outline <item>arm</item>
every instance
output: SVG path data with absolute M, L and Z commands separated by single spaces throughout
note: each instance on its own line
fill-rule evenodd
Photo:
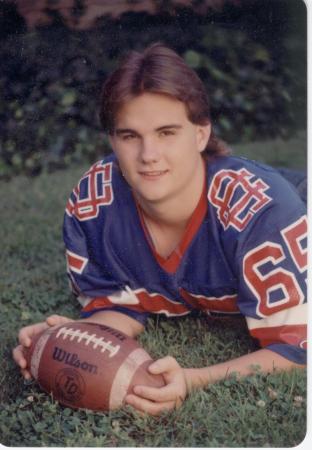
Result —
M 80 321 L 91 322 L 100 324 L 112 327 L 121 331 L 131 337 L 134 338 L 144 330 L 144 326 L 140 322 L 125 314 L 115 311 L 100 311 L 95 313 L 91 316 L 84 319 L 80 319 Z
M 156 361 L 149 367 L 150 372 L 154 374 L 162 374 L 166 382 L 166 386 L 162 388 L 155 388 L 144 386 L 136 386 L 134 389 L 134 394 L 127 395 L 126 402 L 138 410 L 153 415 L 158 415 L 165 411 L 180 407 L 186 396 L 195 390 L 206 387 L 210 384 L 214 383 L 226 378 L 235 373 L 239 377 L 243 377 L 254 374 L 259 370 L 263 373 L 271 373 L 277 370 L 281 370 L 286 371 L 295 368 L 302 368 L 305 366 L 294 363 L 274 352 L 266 349 L 261 349 L 252 353 L 241 356 L 232 360 L 207 367 L 201 368 L 182 368 L 175 359 L 169 356 Z
M 19 333 L 19 345 L 13 349 L 13 358 L 21 370 L 21 372 L 25 379 L 30 379 L 31 375 L 27 368 L 26 358 L 24 358 L 23 347 L 30 347 L 32 342 L 32 338 L 37 334 L 49 328 L 49 327 L 61 325 L 65 323 L 73 321 L 73 319 L 67 317 L 56 315 L 52 315 L 47 318 L 46 321 L 28 326 L 22 328 Z M 139 322 L 127 315 L 114 311 L 99 311 L 84 319 L 78 319 L 81 321 L 97 323 L 115 328 L 132 337 L 135 337 L 144 330 L 144 326 Z
M 107 204 L 103 200 L 100 210 L 88 209 L 87 217 L 81 208 L 81 201 L 84 205 L 85 199 L 90 197 L 89 187 L 91 183 L 85 183 L 87 178 L 94 177 L 95 173 L 107 181 L 107 169 L 111 170 L 111 163 L 105 164 L 101 162 L 95 164 L 84 176 L 72 193 L 67 204 L 64 220 L 63 235 L 66 249 L 67 265 L 67 270 L 73 293 L 83 306 L 81 321 L 94 322 L 113 327 L 132 337 L 134 337 L 144 329 L 144 323 L 147 317 L 147 313 L 131 309 L 132 305 L 138 303 L 133 294 L 127 290 L 125 286 L 121 286 L 122 272 L 118 274 L 118 266 L 113 264 L 115 271 L 108 270 L 106 265 L 113 256 L 103 251 L 97 258 L 90 258 L 90 242 L 99 239 L 96 243 L 96 248 L 101 248 L 101 239 L 96 237 L 99 229 L 103 229 L 102 219 L 111 212 L 105 208 L 109 207 L 112 194 L 111 180 L 105 185 L 107 189 L 104 193 L 108 194 Z M 19 333 L 19 344 L 13 351 L 13 357 L 16 363 L 20 366 L 25 377 L 30 379 L 30 374 L 26 369 L 26 361 L 23 355 L 23 347 L 30 347 L 33 336 L 52 326 L 60 325 L 73 320 L 67 317 L 54 315 L 49 317 L 43 322 L 35 324 L 22 328 Z
M 127 396 L 127 402 L 139 410 L 157 415 L 163 411 L 178 407 L 182 402 L 188 393 L 197 388 L 201 388 L 224 379 L 234 372 L 240 377 L 248 376 L 259 370 L 264 373 L 271 373 L 276 370 L 290 370 L 294 368 L 304 367 L 306 336 L 306 304 L 302 303 L 305 298 L 305 282 L 304 277 L 299 275 L 295 278 L 293 274 L 296 272 L 292 258 L 280 260 L 288 264 L 285 268 L 281 267 L 273 260 L 273 269 L 264 276 L 260 276 L 258 271 L 264 258 L 258 259 L 251 259 L 254 255 L 254 250 L 246 252 L 247 257 L 243 260 L 245 271 L 240 275 L 241 285 L 241 297 L 240 306 L 242 313 L 246 316 L 247 322 L 251 335 L 258 340 L 263 348 L 252 353 L 221 363 L 207 367 L 196 369 L 182 369 L 174 359 L 169 357 L 163 359 L 150 366 L 151 373 L 163 373 L 167 384 L 164 388 L 156 389 L 139 386 L 134 390 L 135 394 Z M 284 286 L 283 293 L 287 292 L 283 303 L 269 304 L 269 293 L 276 287 Z M 261 251 L 266 251 L 271 248 L 286 252 L 281 245 L 268 241 L 260 247 Z M 249 278 L 249 283 L 258 296 L 258 302 L 251 302 L 252 297 L 245 282 L 246 272 Z M 303 257 L 300 261 L 303 269 L 306 263 Z M 298 223 L 305 226 L 305 222 L 299 221 Z M 255 318 L 255 310 L 260 313 Z M 291 225 L 289 229 L 293 230 L 295 225 Z M 305 227 L 301 232 L 300 237 L 305 231 Z M 251 269 L 246 266 L 251 262 Z M 251 305 L 258 305 L 257 309 Z
M 245 169 L 224 171 L 220 171 L 218 176 L 223 177 L 223 183 L 211 184 L 209 196 L 211 204 L 218 209 L 217 222 L 222 222 L 223 230 L 221 236 L 227 259 L 230 263 L 239 282 L 238 291 L 238 307 L 246 319 L 251 336 L 257 339 L 262 349 L 222 363 L 198 369 L 182 369 L 174 359 L 169 357 L 155 362 L 149 369 L 154 373 L 163 373 L 167 386 L 158 390 L 141 386 L 135 387 L 135 394 L 127 397 L 128 403 L 138 409 L 155 415 L 180 405 L 187 393 L 223 379 L 233 373 L 241 377 L 253 374 L 257 369 L 269 374 L 275 370 L 289 370 L 296 367 L 304 367 L 306 339 L 306 323 L 307 314 L 305 309 L 306 293 L 306 244 L 305 240 L 307 233 L 305 209 L 295 194 L 283 180 L 266 169 L 262 170 L 255 166 L 249 168 L 256 173 L 246 172 L 243 191 L 238 174 L 242 175 Z M 224 195 L 225 188 L 233 195 Z M 250 188 L 250 196 L 247 195 Z
M 184 369 L 188 390 L 190 392 L 195 389 L 204 387 L 211 383 L 214 383 L 226 378 L 232 374 L 236 373 L 239 377 L 243 377 L 254 374 L 259 370 L 263 373 L 271 373 L 280 370 L 286 371 L 295 368 L 303 368 L 304 366 L 295 363 L 270 350 L 264 348 L 237 358 L 208 367 L 196 369 Z
M 259 370 L 264 373 L 271 373 L 277 370 L 287 371 L 296 368 L 304 367 L 306 338 L 306 303 L 298 304 L 297 290 L 288 289 L 289 293 L 285 309 L 271 307 L 270 315 L 256 318 L 247 316 L 250 302 L 242 303 L 241 308 L 246 315 L 247 323 L 252 336 L 256 338 L 263 348 L 259 350 L 225 362 L 202 368 L 182 369 L 173 358 L 168 357 L 158 361 L 149 367 L 152 373 L 163 373 L 167 384 L 164 388 L 158 390 L 139 385 L 135 390 L 135 395 L 127 396 L 127 402 L 139 410 L 157 415 L 163 411 L 172 409 L 180 405 L 188 393 L 197 388 L 201 388 L 226 378 L 231 374 L 235 373 L 241 378 L 252 374 Z M 270 273 L 266 278 L 268 285 L 260 284 L 269 290 L 272 285 L 272 277 Z M 275 276 L 286 272 L 275 268 Z M 290 277 L 285 280 L 293 279 L 288 271 Z M 304 289 L 304 283 L 301 283 L 302 289 Z M 289 304 L 294 306 L 288 308 Z

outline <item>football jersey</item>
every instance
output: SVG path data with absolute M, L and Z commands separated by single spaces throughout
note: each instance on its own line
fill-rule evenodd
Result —
M 295 189 L 271 167 L 239 157 L 221 157 L 206 163 L 206 177 L 201 197 L 179 244 L 167 259 L 162 257 L 156 252 L 144 221 L 144 217 L 131 189 L 122 175 L 114 154 L 96 163 L 85 173 L 72 193 L 67 204 L 64 222 L 64 234 L 68 273 L 73 291 L 83 306 L 82 315 L 87 316 L 104 309 L 120 311 L 144 323 L 150 313 L 180 317 L 198 309 L 208 314 L 241 314 L 245 316 L 250 334 L 259 344 L 299 364 L 304 364 L 306 356 L 306 317 L 307 225 L 306 210 Z

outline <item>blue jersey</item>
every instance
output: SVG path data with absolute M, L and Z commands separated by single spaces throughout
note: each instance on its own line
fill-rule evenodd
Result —
M 262 347 L 268 348 L 299 364 L 305 363 L 306 353 L 306 323 L 307 220 L 305 207 L 292 186 L 272 168 L 243 158 L 231 157 L 220 157 L 206 164 L 206 178 L 201 197 L 178 246 L 166 260 L 157 254 L 144 222 L 143 214 L 120 170 L 116 158 L 112 155 L 90 167 L 71 194 L 66 209 L 64 228 L 68 273 L 73 291 L 83 306 L 82 314 L 86 316 L 100 310 L 112 309 L 125 313 L 143 323 L 150 313 L 181 317 L 197 309 L 209 314 L 242 314 L 246 319 L 251 336 L 257 339 Z

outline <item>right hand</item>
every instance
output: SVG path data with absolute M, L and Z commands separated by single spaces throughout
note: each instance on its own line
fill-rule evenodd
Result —
M 25 379 L 28 380 L 32 378 L 30 373 L 27 368 L 27 364 L 26 360 L 24 356 L 23 349 L 30 347 L 32 342 L 32 338 L 41 332 L 53 326 L 61 325 L 68 322 L 74 320 L 63 316 L 56 315 L 52 315 L 47 318 L 44 323 L 42 322 L 24 327 L 19 331 L 18 340 L 19 338 L 19 345 L 14 348 L 12 354 L 14 360 L 21 370 L 21 372 Z

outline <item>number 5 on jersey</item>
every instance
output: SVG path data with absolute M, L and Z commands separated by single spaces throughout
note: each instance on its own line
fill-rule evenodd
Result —
M 304 302 L 305 296 L 298 282 L 294 273 L 278 265 L 287 258 L 282 245 L 274 242 L 266 241 L 266 242 L 249 251 L 245 256 L 243 262 L 244 277 L 248 286 L 258 300 L 257 313 L 260 317 L 265 317 L 286 308 L 295 306 Z M 282 230 L 281 234 L 291 256 L 292 260 L 301 274 L 307 269 L 307 250 L 306 246 L 307 230 L 307 221 L 306 216 L 302 216 L 299 220 Z M 273 265 L 273 270 L 266 270 Z

